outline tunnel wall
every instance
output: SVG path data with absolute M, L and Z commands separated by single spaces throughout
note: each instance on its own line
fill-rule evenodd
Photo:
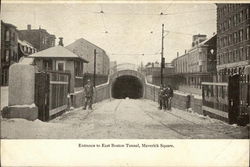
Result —
M 111 90 L 112 96 L 113 98 L 117 98 L 119 99 L 128 97 L 129 98 L 134 99 L 138 99 L 143 97 L 144 91 L 144 85 L 141 80 L 140 81 L 137 77 L 129 75 L 122 75 L 124 76 L 119 76 L 112 84 Z
M 142 94 L 142 98 L 145 98 L 145 79 L 144 75 L 136 71 L 132 70 L 121 70 L 123 71 L 118 71 L 118 72 L 111 75 L 110 78 L 110 97 L 112 97 L 112 86 L 116 80 L 118 78 L 124 76 L 132 76 L 136 78 L 140 81 L 141 81 L 143 91 Z

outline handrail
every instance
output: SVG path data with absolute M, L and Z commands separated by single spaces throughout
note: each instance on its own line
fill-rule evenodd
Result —
M 224 86 L 228 86 L 228 83 L 226 82 L 203 82 L 200 84 L 205 85 L 211 85 Z

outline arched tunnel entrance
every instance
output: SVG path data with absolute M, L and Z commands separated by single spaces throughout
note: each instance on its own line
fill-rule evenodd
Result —
M 138 78 L 134 76 L 126 75 L 124 75 L 117 78 L 116 79 L 113 83 L 112 86 L 112 96 L 113 98 L 117 98 L 119 99 L 128 97 L 134 99 L 142 98 L 143 96 L 143 85 L 139 78 Z

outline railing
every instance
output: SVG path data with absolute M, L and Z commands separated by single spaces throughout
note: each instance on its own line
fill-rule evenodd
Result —
M 202 98 L 203 106 L 204 106 L 221 111 L 228 113 L 228 83 L 219 83 L 207 82 L 203 82 L 202 85 Z

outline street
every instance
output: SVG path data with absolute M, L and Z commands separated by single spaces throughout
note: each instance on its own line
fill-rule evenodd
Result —
M 22 119 L 1 119 L 1 138 L 17 138 L 60 139 L 220 139 L 243 138 L 248 138 L 246 127 L 241 127 L 234 125 L 229 125 L 221 121 L 186 111 L 179 110 L 173 108 L 172 111 L 157 110 L 157 103 L 149 100 L 141 99 L 114 99 L 112 100 L 106 100 L 94 105 L 94 110 L 83 110 L 80 108 L 69 111 L 54 119 L 48 122 L 43 122 L 39 120 L 29 121 Z

